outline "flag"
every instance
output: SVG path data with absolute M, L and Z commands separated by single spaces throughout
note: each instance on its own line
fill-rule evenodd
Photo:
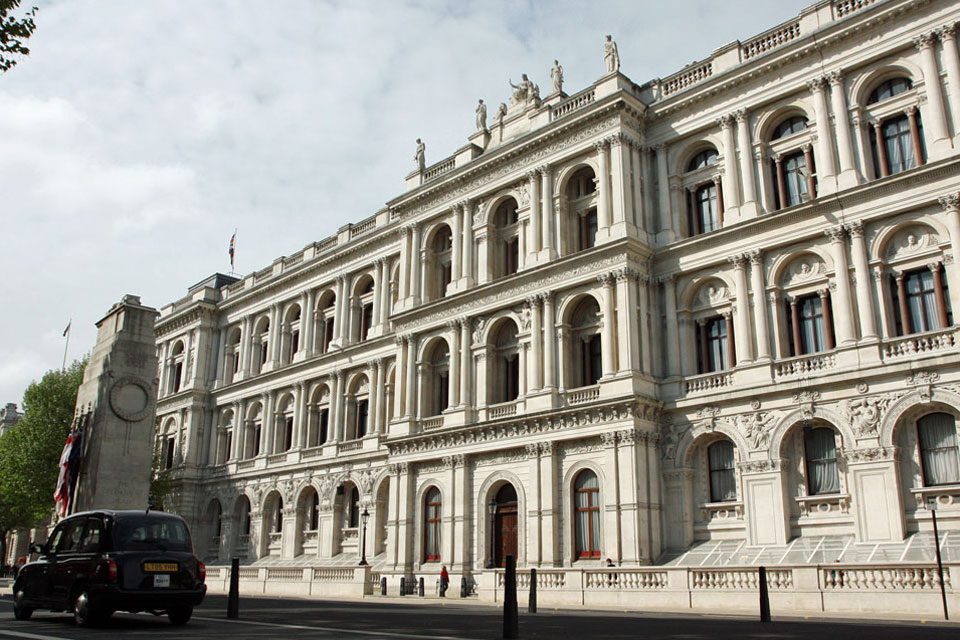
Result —
M 68 324 L 64 330 L 62 335 L 65 337 L 69 334 L 71 327 L 72 323 L 72 319 L 68 320 Z
M 67 511 L 67 505 L 69 498 L 69 478 L 68 480 L 70 459 L 74 440 L 74 432 L 72 431 L 68 434 L 59 462 L 60 469 L 54 496 L 56 511 L 59 515 L 66 515 Z
M 231 269 L 232 271 L 234 268 L 235 248 L 236 234 L 236 230 L 230 240 L 228 253 L 229 253 Z

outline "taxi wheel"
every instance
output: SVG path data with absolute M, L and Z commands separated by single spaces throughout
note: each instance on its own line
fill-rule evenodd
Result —
M 185 625 L 191 618 L 193 610 L 193 606 L 182 606 L 169 609 L 167 613 L 171 624 L 178 626 Z
M 30 619 L 33 613 L 33 609 L 24 605 L 23 602 L 24 594 L 21 588 L 20 590 L 15 590 L 14 603 L 14 616 L 16 620 L 26 621 Z
M 100 622 L 100 613 L 91 602 L 89 593 L 85 590 L 81 590 L 77 595 L 74 601 L 73 611 L 75 621 L 78 626 L 85 627 L 93 626 Z

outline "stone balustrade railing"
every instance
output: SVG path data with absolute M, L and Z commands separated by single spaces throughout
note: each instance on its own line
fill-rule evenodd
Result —
M 289 581 L 300 581 L 304 579 L 304 572 L 303 568 L 281 567 L 269 567 L 267 570 L 267 580 L 272 580 L 288 582 Z
M 933 506 L 938 509 L 949 510 L 954 510 L 954 514 L 960 512 L 960 484 L 954 484 L 952 485 L 946 485 L 916 488 L 910 490 L 916 502 L 917 509 L 922 510 L 928 510 Z
M 423 182 L 434 179 L 455 169 L 455 157 L 452 156 L 426 168 L 423 173 Z
M 700 589 L 711 590 L 757 590 L 759 586 L 759 575 L 756 569 L 750 568 L 723 568 L 719 569 L 693 569 L 690 573 L 690 588 L 696 590 Z M 791 569 L 767 569 L 767 579 L 768 589 L 777 590 L 791 589 L 793 585 L 793 574 Z
M 701 504 L 701 511 L 706 521 L 743 521 L 743 503 L 739 501 L 731 501 L 729 502 L 713 502 Z
M 668 585 L 668 575 L 666 571 L 654 569 L 617 569 L 589 570 L 585 572 L 585 584 L 587 589 L 608 590 L 632 590 L 641 591 L 666 589 Z
M 712 391 L 733 385 L 733 373 L 728 371 L 723 371 L 685 377 L 684 384 L 686 393 L 689 394 Z
M 570 391 L 566 392 L 566 401 L 567 405 L 572 406 L 596 401 L 599 397 L 600 389 L 599 385 L 593 385 L 593 386 L 574 389 Z
M 376 228 L 377 216 L 371 216 L 371 217 L 350 226 L 350 235 L 351 239 L 355 238 L 375 229 Z
M 693 64 L 677 73 L 667 77 L 661 81 L 661 88 L 662 96 L 666 97 L 679 92 L 710 77 L 713 73 L 713 68 L 712 61 L 707 61 Z
M 928 354 L 953 350 L 957 345 L 958 341 L 956 327 L 906 336 L 885 341 L 882 352 L 884 360 L 894 360 L 900 358 L 911 357 L 918 354 Z
M 573 95 L 563 102 L 556 105 L 552 108 L 551 115 L 551 120 L 557 120 L 594 102 L 595 98 L 595 90 L 592 86 L 591 88 Z
M 794 21 L 774 28 L 750 40 L 741 46 L 742 58 L 746 60 L 759 56 L 800 37 L 800 25 L 799 21 Z
M 852 567 L 824 567 L 820 570 L 823 589 L 827 591 L 893 591 L 916 592 L 939 590 L 940 584 L 936 565 L 917 566 L 887 565 L 886 566 Z M 944 583 L 947 589 L 952 589 L 950 567 L 944 567 Z
M 361 450 L 363 445 L 363 441 L 358 439 L 339 443 L 338 452 L 350 452 L 354 451 Z
M 839 0 L 834 3 L 834 13 L 837 18 L 841 18 L 851 14 L 873 4 L 877 0 Z
M 833 516 L 841 514 L 847 514 L 849 511 L 849 494 L 823 494 L 825 495 L 802 496 L 795 498 L 799 508 L 800 515 L 803 517 L 814 517 Z
M 799 376 L 811 373 L 817 373 L 829 370 L 836 367 L 836 358 L 835 354 L 827 352 L 823 352 L 800 356 L 780 361 L 774 365 L 774 375 L 775 379 L 779 379 Z
M 444 423 L 444 416 L 440 415 L 441 416 L 437 416 L 421 419 L 421 427 L 424 431 L 428 430 L 437 429 L 442 427 Z
M 489 406 L 489 419 L 495 419 L 512 416 L 516 415 L 518 410 L 518 401 L 510 401 L 510 402 Z

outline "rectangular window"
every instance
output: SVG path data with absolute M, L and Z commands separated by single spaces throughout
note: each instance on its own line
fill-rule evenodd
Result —
M 596 246 L 596 237 L 598 225 L 597 214 L 596 209 L 591 209 L 580 217 L 579 241 L 579 245 L 578 249 L 582 251 Z
M 261 342 L 260 355 L 260 365 L 261 367 L 267 363 L 269 351 L 268 350 L 268 343 L 266 339 Z
M 519 357 L 515 353 L 506 357 L 505 364 L 505 374 L 503 382 L 504 396 L 504 401 L 512 401 L 519 397 Z
M 286 416 L 285 419 L 284 446 L 284 451 L 289 451 L 293 445 L 293 441 L 294 421 L 292 416 Z
M 808 490 L 810 495 L 837 494 L 840 490 L 836 456 L 836 441 L 834 432 L 830 428 L 822 427 L 804 429 L 804 443 Z
M 437 413 L 440 413 L 449 407 L 449 372 L 443 371 L 437 377 L 437 387 L 436 391 L 437 397 Z
M 164 449 L 164 469 L 170 469 L 173 467 L 174 463 L 175 441 L 175 437 L 168 437 L 165 442 Z
M 886 121 L 880 126 L 885 145 L 890 174 L 895 174 L 913 168 L 918 165 L 914 152 L 912 138 L 909 127 L 909 120 L 907 116 L 903 116 Z
M 233 367 L 231 373 L 231 377 L 236 375 L 240 368 L 240 357 L 239 348 L 233 352 Z
M 323 353 L 327 353 L 334 336 L 334 322 L 333 318 L 326 318 L 324 321 L 324 326 L 322 350 Z
M 328 427 L 329 413 L 328 409 L 321 409 L 319 413 L 319 439 L 318 444 L 322 445 L 326 443 L 328 435 Z
M 696 209 L 696 214 L 699 219 L 699 225 L 703 233 L 711 232 L 719 228 L 719 221 L 717 205 L 717 190 L 715 184 L 710 184 L 698 188 L 695 195 Z
M 253 455 L 254 457 L 259 455 L 261 450 L 261 433 L 262 427 L 260 423 L 257 423 L 254 428 L 253 437 L 254 438 L 253 445 Z
M 728 357 L 728 341 L 726 319 L 721 315 L 705 320 L 702 329 L 697 337 L 699 357 L 700 373 L 708 373 L 727 370 L 730 365 Z
M 925 487 L 960 483 L 960 457 L 958 453 L 956 426 L 956 420 L 952 415 L 944 413 L 933 413 L 922 417 L 917 423 L 923 475 Z
M 231 429 L 230 431 L 227 431 L 225 441 L 225 451 L 223 452 L 222 461 L 220 462 L 225 462 L 231 458 L 233 433 Z
M 356 412 L 356 438 L 362 438 L 367 434 L 368 422 L 368 401 L 365 399 L 357 401 Z
M 933 274 L 929 269 L 923 269 L 906 275 L 904 279 L 908 310 L 910 317 L 910 324 L 914 333 L 934 330 L 942 328 L 937 317 L 937 305 Z
M 708 459 L 710 475 L 711 502 L 718 502 L 735 501 L 737 498 L 734 448 L 732 443 L 724 440 L 713 444 L 708 449 Z
M 359 341 L 365 341 L 367 338 L 372 325 L 372 304 L 368 303 L 363 305 L 361 308 L 360 331 Z
M 299 329 L 294 329 L 291 334 L 291 355 L 298 353 L 299 349 L 299 337 L 300 339 Z
M 800 321 L 800 335 L 801 341 L 800 354 L 810 354 L 823 351 L 827 348 L 825 339 L 822 301 L 818 294 L 802 298 L 797 302 Z
M 786 191 L 786 206 L 793 206 L 801 203 L 808 199 L 807 178 L 807 170 L 804 154 L 800 153 L 785 158 L 782 165 L 784 174 L 784 180 Z
M 505 275 L 510 275 L 516 273 L 518 270 L 519 258 L 519 242 L 517 238 L 511 238 L 505 242 L 504 246 L 505 250 L 504 263 Z
M 181 387 L 183 367 L 182 361 L 175 363 L 174 367 L 173 378 L 173 392 L 175 393 L 179 391 Z

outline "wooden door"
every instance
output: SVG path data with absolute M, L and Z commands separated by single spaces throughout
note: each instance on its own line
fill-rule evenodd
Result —
M 518 556 L 518 516 L 516 503 L 498 505 L 496 517 L 495 565 L 499 567 L 505 567 L 507 555 L 512 555 L 516 560 Z

